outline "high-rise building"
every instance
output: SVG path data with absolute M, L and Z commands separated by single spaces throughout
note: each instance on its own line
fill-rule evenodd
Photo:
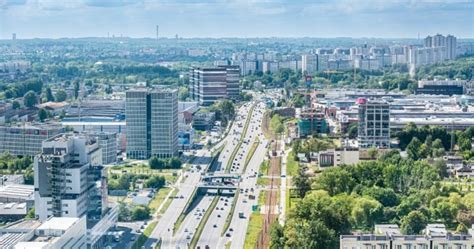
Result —
M 237 99 L 240 94 L 240 67 L 235 65 L 230 66 L 220 66 L 212 68 L 192 68 L 190 71 L 190 83 L 191 97 L 202 105 L 211 105 L 217 101 L 228 98 L 233 99 Z
M 16 33 L 12 33 L 12 40 L 16 40 Z
M 436 35 L 432 37 L 432 47 L 442 47 L 446 46 L 446 39 L 443 35 L 439 34 L 436 34 Z
M 358 108 L 358 142 L 360 148 L 369 148 L 373 147 L 380 148 L 390 148 L 390 104 L 384 101 L 374 100 L 368 100 L 364 98 L 360 98 L 357 100 Z
M 92 175 L 98 170 L 100 174 L 107 172 L 102 167 L 102 154 L 96 139 L 91 137 L 80 135 L 73 133 L 65 133 L 43 141 L 42 152 L 34 158 L 35 210 L 36 215 L 41 222 L 52 216 L 57 217 L 79 217 L 87 215 L 88 211 L 93 211 L 100 210 L 101 213 L 107 202 L 95 202 L 97 199 L 106 201 L 107 185 L 97 186 L 95 181 L 91 181 Z M 101 188 L 98 192 L 106 195 L 98 198 L 96 195 L 97 191 L 91 191 L 97 187 Z
M 316 72 L 317 72 L 318 66 L 318 55 L 316 54 L 305 54 L 303 55 L 302 56 L 302 68 L 301 70 L 303 74 L 307 73 L 305 74 L 311 75 Z
M 64 217 L 85 219 L 87 232 L 85 236 L 86 242 L 85 248 L 105 248 L 105 233 L 116 224 L 118 217 L 118 206 L 108 207 L 107 169 L 102 166 L 102 152 L 96 137 L 85 134 L 73 133 L 72 132 L 58 135 L 43 142 L 42 147 L 42 152 L 34 158 L 35 214 L 38 219 L 43 222 L 53 217 Z
M 457 47 L 457 41 L 456 37 L 452 36 L 453 35 L 448 35 L 446 38 L 446 51 L 447 55 L 446 58 L 450 60 L 455 59 L 457 55 L 457 51 L 456 53 Z
M 126 139 L 127 143 L 126 150 L 128 158 L 137 159 L 147 159 L 151 156 L 156 156 L 160 158 L 166 158 L 176 156 L 178 152 L 178 103 L 176 90 L 168 90 L 162 89 L 156 90 L 144 88 L 138 88 L 127 91 L 126 96 Z

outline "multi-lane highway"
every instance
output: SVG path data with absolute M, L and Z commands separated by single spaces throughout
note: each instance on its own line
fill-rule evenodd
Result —
M 236 148 L 237 153 L 232 164 L 231 173 L 235 173 L 241 175 L 241 181 L 239 184 L 240 193 L 232 217 L 230 225 L 226 231 L 222 234 L 227 216 L 231 210 L 232 198 L 227 201 L 220 201 L 219 206 L 225 210 L 215 210 L 206 224 L 203 232 L 198 244 L 199 248 L 224 248 L 226 243 L 230 241 L 232 248 L 243 248 L 248 220 L 252 211 L 252 205 L 256 204 L 257 198 L 250 200 L 248 195 L 258 196 L 256 185 L 256 173 L 266 154 L 266 146 L 267 142 L 264 137 L 260 128 L 265 106 L 264 104 L 259 102 L 254 105 L 253 112 L 250 114 L 250 107 L 241 109 L 244 113 L 239 112 L 240 116 L 251 115 L 247 131 L 240 147 Z M 250 160 L 245 172 L 243 172 L 246 158 L 250 156 L 251 148 L 257 138 L 260 142 Z M 240 212 L 244 213 L 244 218 L 239 217 Z M 243 129 L 246 123 L 241 123 Z M 230 155 L 233 152 L 229 151 Z
M 204 229 L 198 241 L 198 247 L 203 248 L 222 248 L 230 241 L 233 248 L 242 248 L 245 240 L 245 234 L 252 207 L 256 203 L 258 192 L 256 185 L 256 173 L 266 154 L 266 147 L 268 142 L 264 138 L 260 127 L 265 107 L 264 103 L 257 101 L 252 101 L 241 106 L 237 111 L 235 120 L 226 137 L 213 148 L 217 148 L 224 145 L 217 161 L 211 171 L 216 174 L 225 173 L 227 165 L 232 164 L 228 173 L 240 175 L 240 183 L 238 183 L 241 192 L 238 197 L 229 228 L 222 234 L 225 225 L 225 221 L 230 212 L 234 196 L 219 196 L 217 207 L 213 209 L 206 223 L 201 221 L 215 196 L 213 191 L 198 197 L 190 208 L 191 209 L 177 230 L 173 233 L 174 224 L 182 212 L 195 189 L 200 183 L 201 177 L 206 166 L 210 163 L 211 155 L 208 150 L 199 150 L 196 155 L 197 159 L 193 163 L 194 171 L 183 173 L 187 175 L 182 183 L 177 183 L 179 190 L 177 196 L 182 198 L 174 199 L 169 207 L 160 219 L 144 248 L 151 248 L 158 239 L 162 240 L 162 248 L 188 248 L 199 224 L 203 223 Z M 260 141 L 247 167 L 246 172 L 243 172 L 245 161 L 257 137 Z M 249 200 L 249 193 L 257 197 L 253 200 Z M 239 218 L 239 212 L 244 212 L 244 218 Z M 197 170 L 195 165 L 201 165 L 202 170 Z M 248 120 L 247 132 L 244 131 Z M 234 150 L 236 153 L 232 160 Z

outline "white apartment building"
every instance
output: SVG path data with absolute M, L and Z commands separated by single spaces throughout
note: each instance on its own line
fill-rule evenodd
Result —
M 90 187 L 96 183 L 88 181 L 91 171 L 91 167 L 102 165 L 102 152 L 96 139 L 92 139 L 86 136 L 79 136 L 73 133 L 66 133 L 43 141 L 42 152 L 34 158 L 35 205 L 35 213 L 39 220 L 44 221 L 52 216 L 59 217 L 80 217 L 86 214 L 90 207 L 89 196 Z

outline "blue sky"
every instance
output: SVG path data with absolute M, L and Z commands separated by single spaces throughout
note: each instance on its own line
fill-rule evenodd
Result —
M 392 38 L 413 38 L 437 33 L 452 34 L 462 38 L 474 38 L 474 0 L 0 0 L 0 39 L 11 38 L 11 33 L 17 33 L 17 38 L 44 38 L 106 36 L 110 34 L 134 37 L 153 37 L 155 33 L 155 25 L 160 24 L 160 36 L 172 37 L 176 34 L 182 37 L 312 37 L 369 37 Z

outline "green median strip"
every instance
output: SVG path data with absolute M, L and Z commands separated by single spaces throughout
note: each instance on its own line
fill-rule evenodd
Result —
M 196 248 L 198 241 L 201 236 L 205 226 L 210 216 L 216 207 L 219 200 L 219 196 L 215 196 L 210 206 L 206 211 L 196 230 L 190 243 L 189 248 Z
M 149 224 L 144 231 L 135 242 L 132 247 L 132 249 L 138 249 L 142 248 L 142 247 L 148 239 L 152 232 L 155 228 L 157 224 L 157 221 L 154 221 Z
M 242 145 L 244 139 L 245 139 L 252 115 L 253 111 L 255 107 L 255 103 L 250 109 L 248 117 L 245 124 L 243 132 L 239 141 L 237 145 L 233 151 L 230 157 L 227 165 L 225 171 L 227 173 L 229 173 L 232 166 L 232 164 L 239 150 Z
M 236 189 L 236 193 L 232 202 L 230 211 L 227 216 L 225 221 L 223 229 L 221 233 L 221 237 L 222 236 L 225 234 L 231 223 L 233 215 L 234 214 L 236 205 L 238 200 L 240 188 Z
M 245 160 L 244 167 L 242 172 L 245 173 L 248 165 L 254 154 L 260 142 L 259 138 L 257 137 L 249 151 Z
M 173 229 L 173 236 L 179 228 L 182 223 L 187 215 L 188 212 L 187 212 L 191 204 L 194 200 L 195 196 L 196 196 L 197 188 L 194 188 L 194 189 L 183 210 L 177 220 L 174 224 Z

